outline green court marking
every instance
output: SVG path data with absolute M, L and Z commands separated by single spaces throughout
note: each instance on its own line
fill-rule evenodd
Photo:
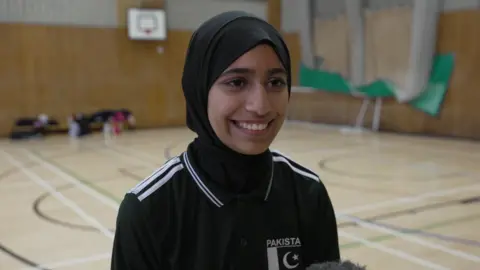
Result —
M 71 176 L 79 181 L 85 185 L 95 190 L 105 196 L 119 203 L 121 202 L 121 199 L 117 198 L 116 196 L 102 188 L 99 187 L 91 182 L 84 179 L 78 175 L 64 167 L 58 163 L 52 160 L 48 159 L 34 151 L 29 151 L 31 152 L 36 156 L 46 162 L 50 163 L 54 165 L 60 170 L 66 174 Z
M 462 222 L 469 221 L 480 218 L 480 215 L 471 215 L 473 216 L 468 216 L 460 218 L 448 220 L 443 221 L 430 224 L 427 225 L 419 228 L 412 228 L 415 230 L 423 230 L 434 229 L 456 224 Z M 379 236 L 368 238 L 365 240 L 372 242 L 381 242 L 394 239 L 398 237 L 397 236 L 389 234 L 385 234 Z M 364 246 L 364 244 L 359 242 L 353 242 L 349 243 L 340 245 L 340 248 L 343 250 L 357 248 Z M 414 235 L 416 233 L 410 233 L 406 232 L 405 234 L 410 234 Z

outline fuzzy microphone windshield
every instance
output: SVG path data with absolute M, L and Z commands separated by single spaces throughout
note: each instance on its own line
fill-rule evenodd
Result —
M 366 266 L 361 266 L 352 262 L 348 260 L 344 260 L 346 261 L 334 262 L 329 262 L 317 264 L 314 264 L 306 268 L 308 269 L 305 270 L 366 270 Z

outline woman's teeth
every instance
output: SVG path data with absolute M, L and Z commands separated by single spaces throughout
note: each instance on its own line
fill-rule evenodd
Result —
M 254 130 L 258 131 L 266 129 L 268 126 L 268 124 L 251 124 L 243 122 L 237 122 L 238 126 L 240 126 L 242 128 L 250 130 Z

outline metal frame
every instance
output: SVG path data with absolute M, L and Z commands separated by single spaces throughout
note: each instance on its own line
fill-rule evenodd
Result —
M 383 99 L 381 98 L 375 98 L 374 111 L 372 122 L 372 130 L 376 132 L 379 130 L 380 126 L 381 115 L 381 111 L 383 103 Z M 362 105 L 356 119 L 355 126 L 355 128 L 359 128 L 359 129 L 363 128 L 365 116 L 371 101 L 371 99 L 366 97 L 363 100 Z

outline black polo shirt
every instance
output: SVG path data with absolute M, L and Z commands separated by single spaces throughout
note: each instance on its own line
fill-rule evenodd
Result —
M 169 161 L 126 194 L 118 212 L 111 269 L 120 270 L 193 270 L 262 269 L 267 270 L 302 269 L 314 262 L 339 260 L 339 250 L 335 215 L 327 191 L 315 173 L 301 166 L 279 152 L 272 151 L 273 177 L 251 194 L 239 196 L 227 192 L 214 182 L 204 178 L 196 167 L 188 151 Z

